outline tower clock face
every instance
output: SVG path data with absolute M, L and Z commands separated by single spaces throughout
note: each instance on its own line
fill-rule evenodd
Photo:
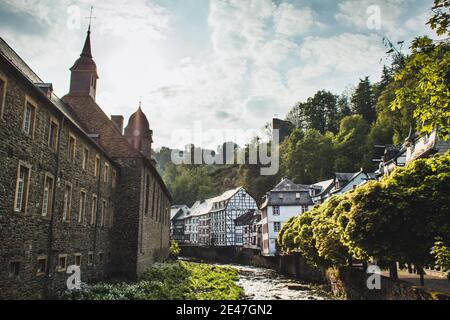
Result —
M 135 132 L 133 133 L 135 137 L 139 136 L 140 134 L 140 130 L 137 129 L 133 131 Z

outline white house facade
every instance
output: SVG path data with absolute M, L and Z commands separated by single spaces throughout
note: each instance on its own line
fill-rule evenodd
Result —
M 262 243 L 262 255 L 267 256 L 275 256 L 277 253 L 277 237 L 282 228 L 284 223 L 291 218 L 308 211 L 314 207 L 314 204 L 311 198 L 311 186 L 303 185 L 297 185 L 285 177 L 278 185 L 267 194 L 266 199 L 261 209 Z

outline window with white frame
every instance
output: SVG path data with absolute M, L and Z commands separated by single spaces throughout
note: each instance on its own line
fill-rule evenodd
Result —
M 58 266 L 57 268 L 58 272 L 62 272 L 66 271 L 67 267 L 68 254 L 60 254 L 58 257 Z
M 16 184 L 16 189 L 14 205 L 14 212 L 26 213 L 27 209 L 28 198 L 30 178 L 31 170 L 31 166 L 27 165 L 23 163 L 19 163 L 17 179 Z
M 273 209 L 273 215 L 280 215 L 280 207 L 278 206 L 274 206 Z
M 301 213 L 304 213 L 308 211 L 308 205 L 302 205 L 301 209 Z
M 53 176 L 46 174 L 44 184 L 43 198 L 42 207 L 42 216 L 46 217 L 52 213 L 53 200 L 54 182 Z
M 68 183 L 67 183 L 65 187 L 64 193 L 63 204 L 63 221 L 67 221 L 70 220 L 71 213 L 72 199 L 72 185 Z
M 98 177 L 100 173 L 100 162 L 101 160 L 99 155 L 97 154 L 95 158 L 94 169 L 94 173 L 95 177 Z
M 88 166 L 89 156 L 89 150 L 86 146 L 83 150 L 82 164 L 82 168 L 83 170 L 87 170 Z
M 80 223 L 82 223 L 84 219 L 86 207 L 86 199 L 87 195 L 86 191 L 82 190 L 81 192 L 80 190 L 80 200 L 79 204 L 78 221 Z
M 56 151 L 58 147 L 59 128 L 59 124 L 57 120 L 53 118 L 50 119 L 49 130 L 48 145 L 51 149 Z
M 36 105 L 27 99 L 26 100 L 26 101 L 23 120 L 23 132 L 28 135 L 32 137 L 34 134 L 35 125 L 36 111 Z
M 76 153 L 76 138 L 73 134 L 69 134 L 68 149 L 68 159 L 70 162 L 74 162 L 75 161 Z
M 108 183 L 109 181 L 109 164 L 107 163 L 105 163 L 104 170 L 104 183 Z
M 3 118 L 5 104 L 6 98 L 6 94 L 7 82 L 6 77 L 3 77 L 0 73 L 0 118 Z
M 274 232 L 279 232 L 281 229 L 281 222 L 274 222 Z
M 97 195 L 93 194 L 92 199 L 91 215 L 90 220 L 90 224 L 93 225 L 95 224 L 96 220 L 97 212 L 97 208 L 98 200 Z
M 40 256 L 37 258 L 37 262 L 36 273 L 38 276 L 45 275 L 45 274 L 47 270 L 47 256 Z

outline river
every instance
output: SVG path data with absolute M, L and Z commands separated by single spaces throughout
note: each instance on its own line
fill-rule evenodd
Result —
M 285 277 L 279 274 L 274 270 L 255 267 L 230 264 L 215 264 L 215 265 L 227 267 L 232 267 L 238 269 L 240 277 L 238 284 L 240 286 L 245 290 L 247 300 L 328 300 L 332 299 L 331 295 L 318 286 L 302 283 Z

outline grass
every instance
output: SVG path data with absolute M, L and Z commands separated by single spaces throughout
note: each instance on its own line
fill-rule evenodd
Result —
M 157 264 L 147 270 L 137 282 L 131 283 L 122 282 L 118 283 L 104 283 L 93 285 L 83 285 L 81 290 L 73 291 L 66 294 L 65 298 L 69 299 L 84 300 L 238 300 L 244 296 L 244 290 L 236 284 L 238 277 L 238 273 L 236 269 L 182 261 L 177 262 Z

